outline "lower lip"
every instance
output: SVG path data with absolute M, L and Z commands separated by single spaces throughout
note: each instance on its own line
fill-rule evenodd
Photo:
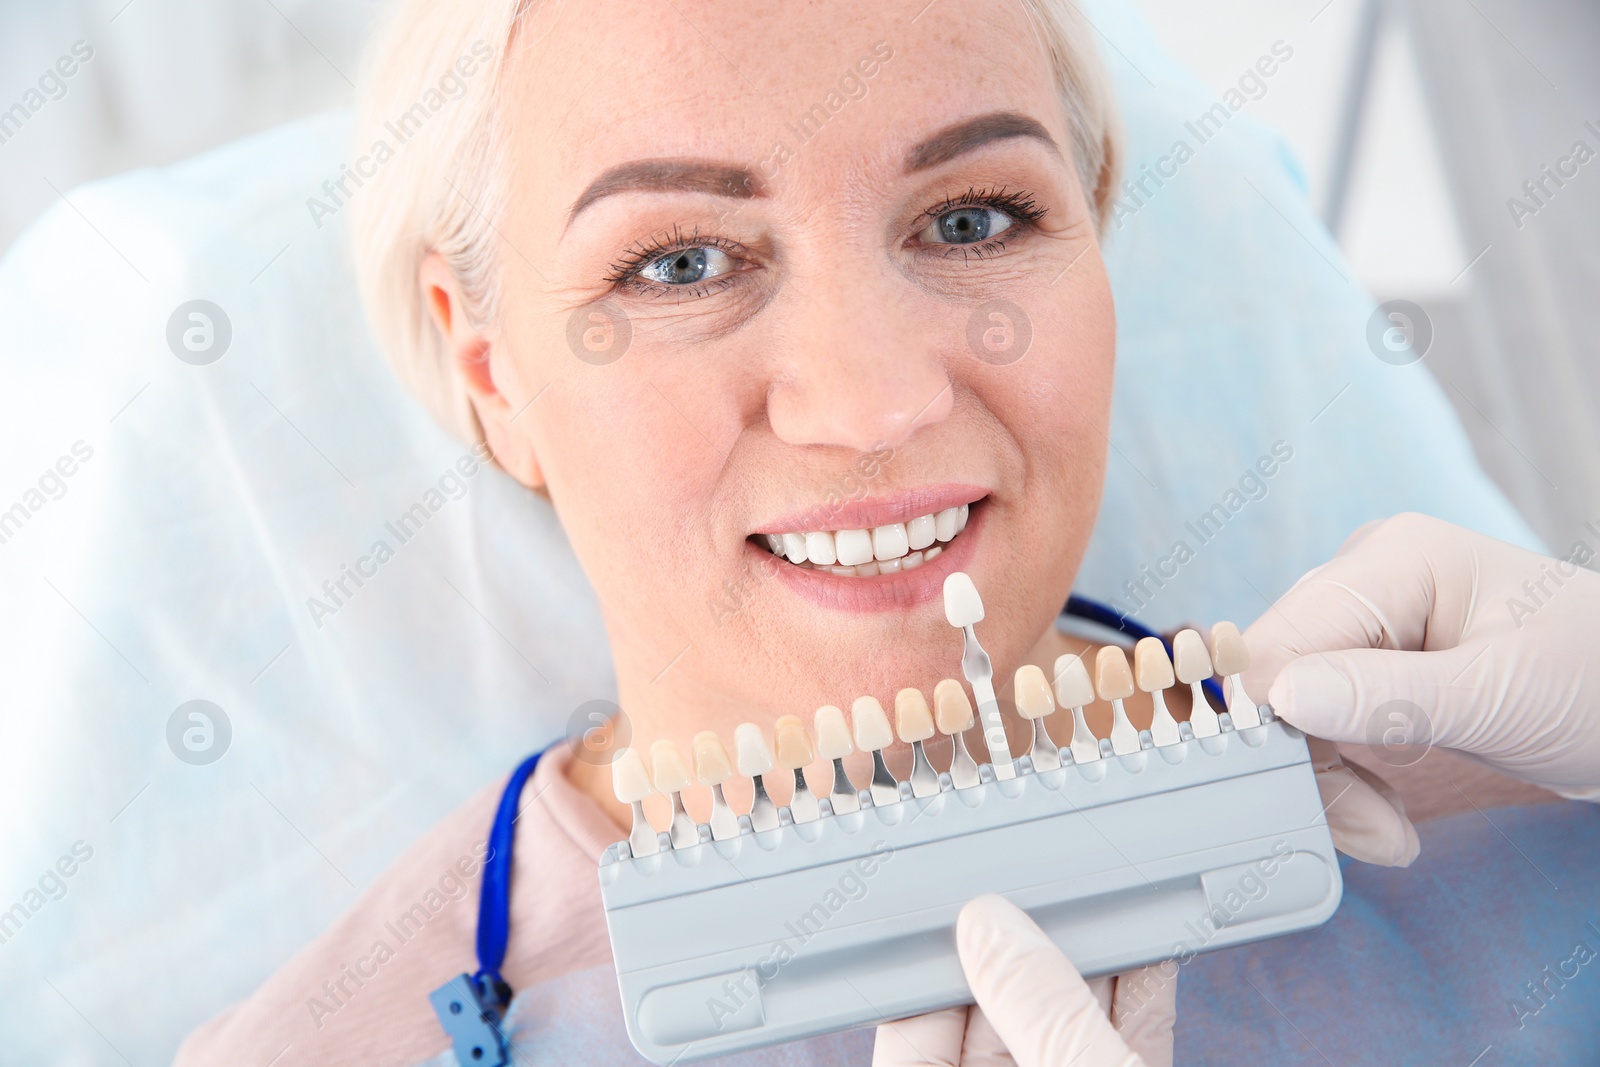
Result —
M 849 613 L 899 612 L 941 598 L 945 578 L 951 573 L 964 569 L 976 550 L 976 542 L 985 525 L 987 506 L 971 510 L 966 527 L 933 559 L 911 570 L 865 578 L 841 576 L 792 564 L 747 541 L 745 551 L 764 557 L 757 562 L 773 561 L 777 568 L 775 577 L 787 588 L 821 608 Z

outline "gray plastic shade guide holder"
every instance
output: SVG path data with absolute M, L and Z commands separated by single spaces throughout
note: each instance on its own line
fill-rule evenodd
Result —
M 1001 893 L 1028 912 L 1086 976 L 1092 977 L 1307 929 L 1329 919 L 1340 901 L 1342 882 L 1303 734 L 1266 714 L 1259 726 L 1078 765 L 1037 772 L 1025 757 L 1014 762 L 1017 777 L 997 782 L 991 765 L 980 767 L 980 784 L 956 791 L 942 774 L 940 793 L 877 808 L 863 790 L 861 810 L 795 825 L 784 809 L 778 829 L 739 836 L 633 859 L 623 842 L 604 853 L 599 875 L 628 1034 L 639 1052 L 657 1065 L 684 1064 L 972 1002 L 955 950 L 954 923 L 963 904 L 983 892 Z

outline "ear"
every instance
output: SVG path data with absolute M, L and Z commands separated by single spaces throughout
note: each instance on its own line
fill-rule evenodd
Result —
M 489 335 L 472 324 L 460 285 L 441 255 L 431 251 L 421 263 L 418 279 L 426 307 L 445 344 L 446 350 L 471 404 L 486 441 L 497 463 L 516 479 L 533 490 L 543 488 L 544 480 L 532 443 L 530 416 L 526 415 L 526 399 L 518 401 L 516 391 L 521 384 L 502 349 L 493 344 Z M 505 387 L 514 391 L 509 395 L 501 389 Z

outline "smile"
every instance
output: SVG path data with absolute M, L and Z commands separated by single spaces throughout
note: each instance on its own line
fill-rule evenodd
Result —
M 966 528 L 971 506 L 964 504 L 915 517 L 905 522 L 897 522 L 866 529 L 829 530 L 758 535 L 755 541 L 775 555 L 800 568 L 826 571 L 840 577 L 869 578 L 912 570 L 938 557 L 949 543 Z

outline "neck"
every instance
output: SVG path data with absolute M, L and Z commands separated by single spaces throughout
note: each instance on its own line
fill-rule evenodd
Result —
M 651 742 L 664 738 L 675 741 L 687 757 L 691 735 L 700 729 L 715 730 L 730 748 L 733 728 L 744 720 L 758 721 L 770 732 L 770 715 L 727 701 L 709 701 L 683 660 L 694 655 L 692 647 L 678 662 L 648 678 L 619 668 L 619 693 L 626 720 L 613 724 L 612 747 L 596 746 L 568 763 L 567 778 L 578 790 L 593 799 L 622 832 L 631 827 L 631 808 L 618 801 L 613 793 L 609 760 L 613 749 L 632 745 L 647 757 Z M 1024 658 L 1051 674 L 1056 656 L 1073 651 L 1090 663 L 1102 645 L 1059 633 L 1052 625 Z M 723 786 L 734 811 L 748 810 L 751 793 L 749 780 L 737 775 Z M 1111 710 L 1107 703 L 1099 702 L 1086 708 L 1086 717 L 1096 737 L 1110 736 Z M 709 790 L 696 785 L 683 797 L 690 814 L 700 823 L 709 819 Z M 1012 753 L 1026 752 L 1030 727 L 1016 715 L 1006 715 L 1006 724 Z M 792 773 L 776 770 L 764 779 L 776 803 L 786 803 L 792 786 Z M 910 746 L 897 743 L 885 756 L 896 777 L 908 777 L 911 760 Z M 864 783 L 871 777 L 871 755 L 858 752 L 844 762 L 853 782 Z M 1152 708 L 1148 697 L 1141 693 L 1126 702 L 1131 720 L 1139 727 L 1148 727 Z M 1059 711 L 1046 721 L 1056 743 L 1063 745 L 1071 738 L 1071 713 Z M 1179 686 L 1165 692 L 1169 708 L 1179 720 L 1188 717 L 1188 688 Z M 668 824 L 668 799 L 656 795 L 646 802 L 647 814 L 658 829 Z M 831 783 L 832 766 L 819 761 L 806 769 L 806 776 L 814 791 Z M 948 766 L 949 741 L 942 737 L 928 743 L 929 754 L 936 767 Z M 982 760 L 982 739 L 975 725 L 966 738 L 970 750 Z M 1009 672 L 996 674 L 996 688 L 1002 695 L 1009 694 Z M 808 721 L 809 713 L 796 709 Z

